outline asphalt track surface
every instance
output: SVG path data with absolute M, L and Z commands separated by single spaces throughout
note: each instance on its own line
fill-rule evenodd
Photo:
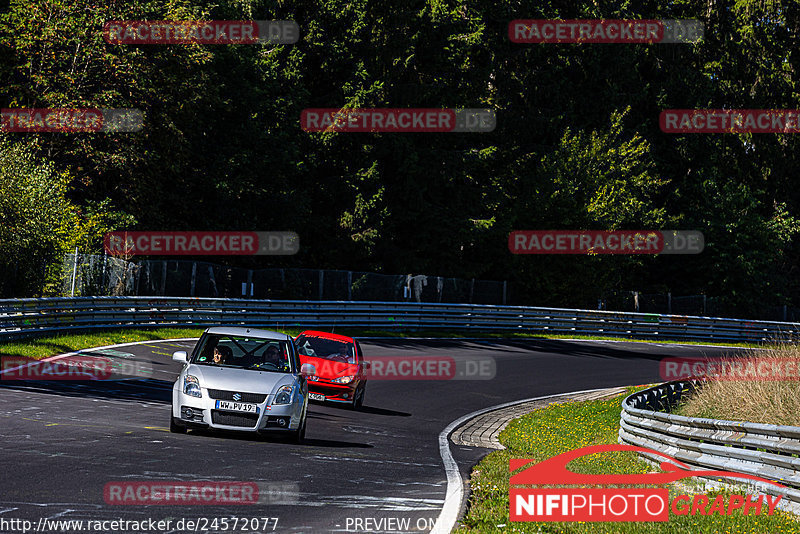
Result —
M 116 349 L 128 354 L 113 356 L 153 366 L 152 377 L 116 381 L 76 382 L 30 382 L 0 381 L 0 519 L 30 519 L 37 525 L 40 518 L 99 520 L 172 520 L 171 533 L 188 531 L 174 527 L 181 518 L 279 518 L 274 532 L 428 532 L 440 513 L 446 491 L 446 477 L 438 446 L 438 434 L 453 420 L 479 409 L 521 399 L 587 389 L 659 382 L 659 360 L 666 357 L 731 354 L 731 349 L 639 343 L 539 340 L 489 342 L 450 340 L 388 340 L 361 342 L 367 358 L 456 356 L 460 358 L 491 357 L 496 361 L 496 376 L 489 380 L 414 381 L 369 381 L 363 411 L 315 403 L 310 404 L 306 441 L 300 445 L 238 433 L 191 432 L 183 435 L 168 433 L 172 385 L 181 365 L 170 359 L 172 351 L 192 349 L 194 342 L 155 342 Z M 290 504 L 163 506 L 126 506 L 105 504 L 102 488 L 111 481 L 198 481 L 248 481 L 299 492 Z M 450 445 L 465 481 L 471 469 L 489 450 Z M 364 523 L 363 519 L 409 521 L 407 530 L 398 523 Z M 273 532 L 271 521 L 268 528 L 247 529 L 236 532 Z M 0 532 L 21 532 L 5 526 Z

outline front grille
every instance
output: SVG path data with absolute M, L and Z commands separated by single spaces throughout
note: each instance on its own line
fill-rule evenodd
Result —
M 244 427 L 252 428 L 256 426 L 258 419 L 258 414 L 243 414 L 215 410 L 211 410 L 212 423 L 222 425 Z
M 208 389 L 209 396 L 213 399 L 220 400 L 227 400 L 234 401 L 233 395 L 237 393 L 241 395 L 241 399 L 236 400 L 236 402 L 241 402 L 259 404 L 265 402 L 267 394 L 248 393 L 233 391 L 229 391 L 212 389 Z

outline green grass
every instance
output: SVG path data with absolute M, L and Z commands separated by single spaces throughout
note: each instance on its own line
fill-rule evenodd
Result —
M 139 341 L 155 340 L 173 338 L 199 337 L 205 329 L 199 328 L 156 328 L 154 329 L 122 329 L 50 336 L 38 338 L 22 339 L 4 343 L 0 343 L 0 352 L 5 356 L 20 356 L 39 359 L 54 355 L 95 347 Z
M 498 437 L 507 449 L 490 453 L 474 468 L 470 479 L 471 495 L 466 516 L 454 533 L 465 534 L 504 532 L 560 533 L 768 533 L 782 532 L 800 533 L 800 519 L 789 513 L 778 511 L 772 516 L 746 516 L 736 513 L 731 516 L 677 516 L 671 513 L 669 522 L 653 523 L 569 523 L 526 523 L 509 521 L 509 458 L 528 458 L 540 461 L 571 450 L 591 445 L 617 443 L 622 399 L 625 395 L 606 400 L 569 403 L 549 406 L 512 421 Z M 650 472 L 656 470 L 633 453 L 617 452 L 598 454 L 580 458 L 569 464 L 570 471 L 598 474 L 629 474 Z M 685 486 L 669 485 L 670 496 L 688 493 Z M 706 491 L 698 488 L 694 492 L 708 494 L 711 501 L 714 496 L 730 494 L 725 491 Z M 626 396 L 637 389 L 630 387 Z M 700 483 L 689 481 L 694 486 Z
M 162 328 L 135 328 L 113 329 L 71 334 L 54 335 L 37 338 L 30 338 L 0 343 L 0 353 L 7 355 L 40 358 L 88 348 L 129 342 L 188 337 L 199 337 L 205 328 L 160 327 Z M 601 336 L 546 335 L 518 332 L 458 332 L 439 330 L 404 330 L 390 331 L 366 329 L 340 328 L 334 332 L 355 337 L 425 337 L 447 339 L 473 338 L 504 339 L 542 339 L 615 340 L 622 341 L 694 344 L 745 347 L 755 347 L 759 345 L 739 343 L 732 344 L 657 340 L 639 340 L 632 338 Z M 276 330 L 294 336 L 305 329 L 299 328 L 276 328 Z

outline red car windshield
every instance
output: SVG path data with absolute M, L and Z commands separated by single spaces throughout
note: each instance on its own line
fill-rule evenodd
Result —
M 316 337 L 300 335 L 295 342 L 300 355 L 321 358 L 341 362 L 355 364 L 356 362 L 355 353 L 353 344 L 340 341 Z

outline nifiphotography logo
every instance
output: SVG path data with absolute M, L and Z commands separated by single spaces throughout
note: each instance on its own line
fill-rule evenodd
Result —
M 736 509 L 747 515 L 772 515 L 783 496 L 738 494 L 720 495 L 711 500 L 705 494 L 680 494 L 670 500 L 668 488 L 640 487 L 612 487 L 606 488 L 558 487 L 580 485 L 608 486 L 623 485 L 662 485 L 692 477 L 738 478 L 754 481 L 785 489 L 783 485 L 760 477 L 739 473 L 715 470 L 695 470 L 671 457 L 651 449 L 631 445 L 607 444 L 581 448 L 564 453 L 535 464 L 530 459 L 511 459 L 508 464 L 511 472 L 527 467 L 510 477 L 509 501 L 511 521 L 562 522 L 667 522 L 671 512 L 676 515 L 731 515 Z M 578 457 L 613 451 L 630 451 L 664 458 L 660 465 L 663 472 L 640 474 L 597 475 L 575 473 L 565 467 Z M 549 486 L 544 488 L 516 487 L 515 486 L 544 485 Z

